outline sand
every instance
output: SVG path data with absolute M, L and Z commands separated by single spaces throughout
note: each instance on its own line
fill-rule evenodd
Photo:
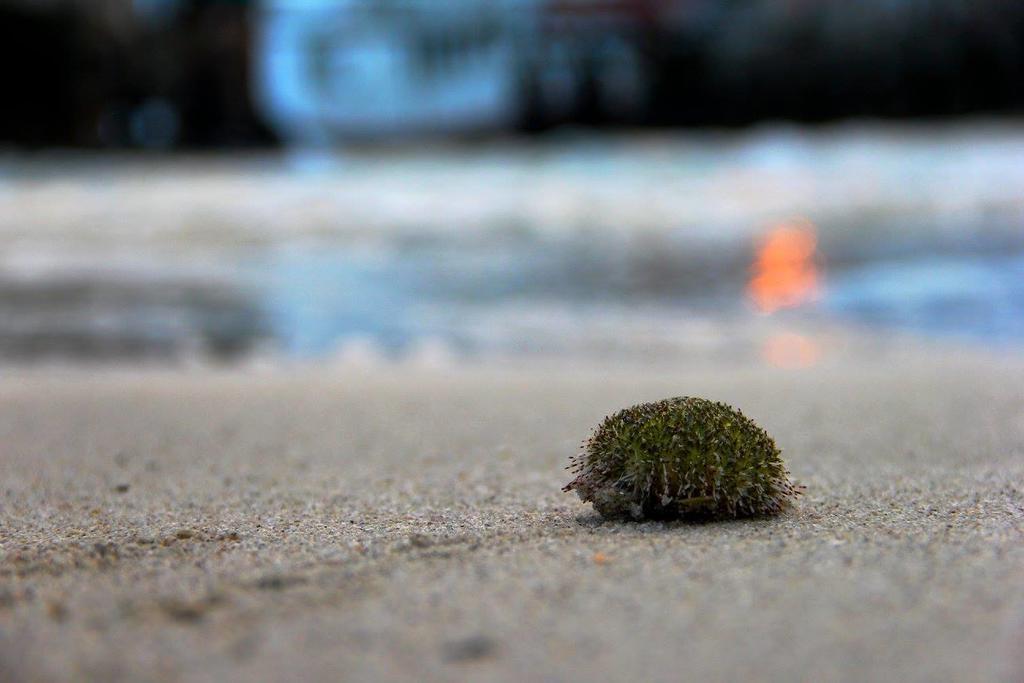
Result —
M 898 361 L 868 358 L 795 371 L 723 364 L 622 368 L 557 364 L 437 367 L 377 366 L 236 371 L 52 370 L 6 372 L 0 384 L 0 681 L 539 680 L 1020 681 L 1024 672 L 1024 360 L 945 352 L 916 354 Z M 796 508 L 779 518 L 699 524 L 606 522 L 561 489 L 567 458 L 603 414 L 633 402 L 680 394 L 706 395 L 737 405 L 777 436 L 793 474 L 808 490 Z

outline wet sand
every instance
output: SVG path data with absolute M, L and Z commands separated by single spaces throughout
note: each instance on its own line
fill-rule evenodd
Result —
M 627 368 L 555 364 L 441 367 L 382 366 L 238 372 L 58 371 L 7 372 L 0 384 L 0 680 L 209 681 L 290 680 L 791 680 L 1016 681 L 1024 675 L 1024 360 L 924 351 L 904 358 L 832 362 L 802 372 L 718 363 Z M 798 507 L 778 518 L 702 524 L 605 522 L 561 489 L 567 457 L 604 414 L 633 402 L 680 394 L 706 395 L 737 405 L 777 436 L 794 477 L 808 488 Z

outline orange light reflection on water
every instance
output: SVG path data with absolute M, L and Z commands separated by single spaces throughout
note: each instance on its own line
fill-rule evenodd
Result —
M 774 224 L 759 242 L 751 268 L 751 275 L 747 285 L 747 295 L 757 310 L 765 315 L 782 309 L 796 307 L 814 301 L 819 295 L 823 282 L 823 274 L 818 264 L 817 233 L 814 224 L 806 219 L 798 218 Z M 818 364 L 822 355 L 822 346 L 811 337 L 794 332 L 775 333 L 767 339 L 762 347 L 762 357 L 765 362 L 776 367 L 791 369 L 805 368 Z
M 764 361 L 773 366 L 782 368 L 793 369 L 811 367 L 820 361 L 822 354 L 821 345 L 813 339 L 805 335 L 791 332 L 774 334 L 764 344 L 762 348 L 762 357 Z
M 814 224 L 807 219 L 794 219 L 777 224 L 760 240 L 752 266 L 752 272 L 747 287 L 748 296 L 756 308 L 763 313 L 771 313 L 779 309 L 795 307 L 815 299 L 820 292 L 821 276 L 816 260 L 817 254 L 817 236 Z

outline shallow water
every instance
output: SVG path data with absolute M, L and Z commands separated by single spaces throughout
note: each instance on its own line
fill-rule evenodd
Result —
M 223 262 L 218 273 L 103 273 L 92 271 L 0 283 L 0 348 L 8 359 L 29 360 L 39 357 L 87 358 L 212 356 L 228 360 L 262 352 L 307 360 L 331 356 L 355 344 L 393 358 L 427 347 L 454 355 L 579 354 L 641 355 L 745 350 L 768 325 L 781 321 L 797 328 L 852 323 L 870 331 L 899 331 L 997 346 L 1024 345 L 1024 250 L 959 250 L 855 259 L 847 254 L 831 267 L 828 254 L 819 248 L 820 286 L 803 301 L 767 315 L 758 311 L 750 292 L 752 248 L 706 250 L 680 246 L 601 244 L 592 240 L 586 243 L 479 245 L 471 248 L 440 244 L 374 250 L 293 246 L 247 251 Z
M 334 252 L 294 250 L 262 256 L 258 270 L 267 273 L 263 302 L 272 334 L 286 354 L 309 358 L 334 352 L 348 339 L 366 340 L 386 352 L 400 353 L 427 340 L 461 353 L 578 352 L 589 346 L 622 352 L 652 344 L 689 348 L 703 335 L 735 336 L 737 327 L 763 325 L 766 317 L 755 311 L 748 292 L 750 254 L 741 249 L 703 254 L 680 248 L 678 254 L 659 246 L 628 251 L 615 247 L 591 244 L 521 247 L 490 255 L 443 253 L 430 249 L 387 255 L 359 256 L 347 251 Z M 799 323 L 853 323 L 876 331 L 891 329 L 930 336 L 1004 346 L 1024 343 L 1024 249 L 1007 253 L 994 250 L 988 253 L 962 250 L 916 255 L 899 254 L 822 268 L 820 287 L 807 301 L 775 314 Z M 828 264 L 828 254 L 820 253 L 820 262 Z
M 424 352 L 479 357 L 527 354 L 644 356 L 678 354 L 764 353 L 764 339 L 779 331 L 853 326 L 873 334 L 897 332 L 1004 347 L 1024 345 L 1024 127 L 974 124 L 925 129 L 888 126 L 760 130 L 744 134 L 610 139 L 571 137 L 536 146 L 355 151 L 344 157 L 317 155 L 152 162 L 127 159 L 10 159 L 0 165 L 0 356 L 14 361 L 47 358 L 241 358 L 263 354 L 314 360 L 357 349 L 394 357 Z

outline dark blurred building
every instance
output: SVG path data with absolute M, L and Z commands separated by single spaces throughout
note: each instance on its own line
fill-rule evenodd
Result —
M 549 0 L 542 4 L 539 74 L 559 60 L 551 50 L 566 52 L 575 75 L 576 103 L 570 118 L 610 123 L 637 120 L 666 125 L 743 125 L 766 119 L 818 121 L 857 116 L 900 117 L 1020 111 L 1024 100 L 1024 3 L 1017 0 L 689 0 Z
M 248 3 L 243 0 L 5 0 L 0 6 L 0 54 L 12 77 L 0 116 L 0 140 L 28 146 L 167 147 L 254 144 L 271 140 L 270 133 L 253 111 L 249 85 L 251 50 Z
M 275 134 L 295 141 L 321 143 L 353 137 L 489 129 L 541 130 L 568 123 L 594 125 L 742 125 L 766 119 L 822 121 L 855 116 L 909 117 L 1021 111 L 1024 101 L 1024 3 L 1019 0 L 501 0 L 344 0 L 316 2 L 289 0 L 0 0 L 0 54 L 12 76 L 0 115 L 0 141 L 30 146 L 67 145 L 163 148 L 267 143 Z

